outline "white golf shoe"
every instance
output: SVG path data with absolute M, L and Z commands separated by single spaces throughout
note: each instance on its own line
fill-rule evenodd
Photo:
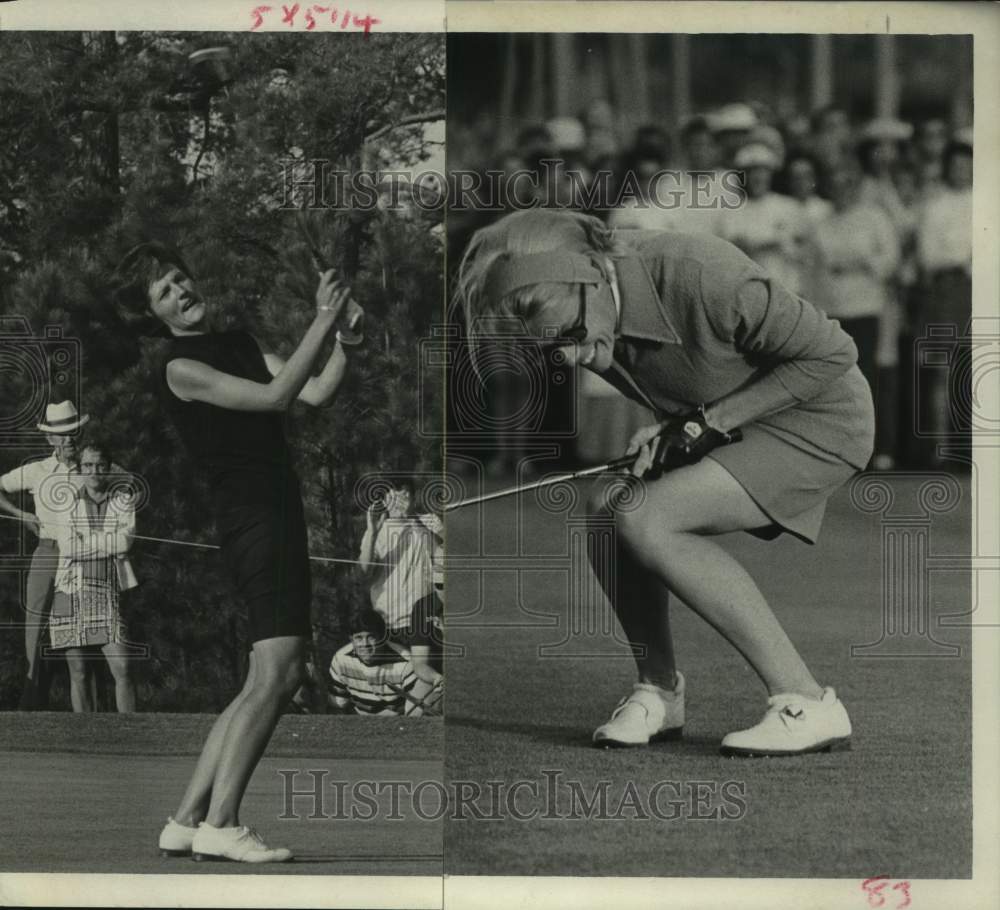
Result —
M 724 755 L 757 756 L 785 756 L 850 748 L 851 724 L 846 710 L 833 689 L 826 687 L 821 700 L 810 699 L 797 694 L 781 694 L 770 697 L 768 710 L 761 722 L 751 728 L 729 734 L 723 740 L 719 751 Z
M 193 858 L 197 861 L 228 861 L 254 863 L 286 862 L 293 858 L 292 852 L 285 848 L 271 848 L 267 846 L 260 835 L 252 828 L 245 826 L 218 828 L 201 822 L 194 838 L 192 849 Z
M 685 685 L 684 677 L 678 671 L 675 689 L 671 692 L 653 684 L 636 683 L 631 693 L 620 701 L 608 722 L 597 729 L 593 735 L 593 744 L 605 747 L 625 747 L 645 745 L 653 741 L 680 739 L 685 719 L 684 695 Z
M 192 851 L 192 845 L 197 828 L 179 824 L 170 816 L 160 834 L 158 847 L 162 857 L 190 856 Z

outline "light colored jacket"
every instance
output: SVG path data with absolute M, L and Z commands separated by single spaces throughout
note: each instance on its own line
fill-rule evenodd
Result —
M 649 407 L 659 418 L 686 413 L 699 405 L 711 403 L 753 382 L 763 389 L 777 383 L 796 399 L 796 404 L 754 421 L 755 425 L 780 437 L 791 434 L 862 469 L 872 454 L 874 415 L 870 388 L 856 365 L 857 349 L 849 335 L 823 313 L 770 278 L 767 272 L 728 242 L 719 238 L 668 233 L 621 231 L 625 254 L 614 259 L 623 303 L 613 363 L 603 377 L 627 396 Z
M 100 526 L 96 529 L 92 528 L 87 514 L 85 498 L 88 494 L 82 488 L 77 494 L 69 512 L 68 520 L 58 526 L 56 538 L 60 554 L 60 564 L 55 581 L 56 590 L 71 594 L 80 592 L 83 581 L 83 559 L 74 555 L 87 551 L 94 554 L 96 558 L 109 558 L 113 560 L 119 591 L 135 587 L 138 582 L 127 555 L 135 534 L 135 496 L 127 490 L 120 489 L 109 492 L 108 506 Z

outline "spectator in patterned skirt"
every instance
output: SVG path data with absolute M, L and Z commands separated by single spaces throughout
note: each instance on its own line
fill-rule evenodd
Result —
M 135 495 L 130 483 L 122 483 L 121 475 L 111 475 L 112 459 L 107 445 L 90 441 L 81 449 L 80 470 L 83 480 L 65 521 L 56 527 L 61 564 L 56 576 L 50 627 L 52 649 L 65 649 L 70 676 L 71 700 L 74 713 L 94 711 L 86 681 L 86 660 L 96 648 L 103 653 L 115 680 L 116 707 L 119 712 L 135 712 L 135 689 L 128 670 L 130 653 L 126 629 L 119 611 L 120 592 L 136 586 L 136 579 L 127 558 L 135 530 Z

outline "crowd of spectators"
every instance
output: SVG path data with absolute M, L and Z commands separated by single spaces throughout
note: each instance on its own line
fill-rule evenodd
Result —
M 874 469 L 942 467 L 942 440 L 961 447 L 969 445 L 967 367 L 970 346 L 963 342 L 971 315 L 972 209 L 972 129 L 952 130 L 942 117 L 928 117 L 913 124 L 885 117 L 854 123 L 845 111 L 833 106 L 781 123 L 760 103 L 732 103 L 677 124 L 646 123 L 628 136 L 615 129 L 616 115 L 610 104 L 598 100 L 579 116 L 523 125 L 513 146 L 489 156 L 488 117 L 449 137 L 449 156 L 507 176 L 503 208 L 554 205 L 588 211 L 616 227 L 716 234 L 734 243 L 789 289 L 811 300 L 842 324 L 857 343 L 861 368 L 872 387 L 878 419 Z M 607 407 L 609 394 L 596 377 L 580 377 L 582 422 L 590 415 L 596 432 L 580 434 L 590 448 L 580 459 L 610 456 L 630 423 L 641 419 L 618 401 Z M 914 352 L 930 326 L 949 326 L 953 370 L 923 370 L 915 364 Z M 501 213 L 453 207 L 448 220 L 451 256 L 458 256 L 472 232 Z

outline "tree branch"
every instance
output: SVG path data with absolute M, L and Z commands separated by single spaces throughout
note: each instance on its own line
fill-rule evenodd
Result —
M 419 123 L 432 122 L 445 118 L 445 110 L 435 110 L 406 116 L 394 123 L 382 127 L 364 138 L 365 143 L 371 142 L 379 138 L 389 132 L 402 127 Z

